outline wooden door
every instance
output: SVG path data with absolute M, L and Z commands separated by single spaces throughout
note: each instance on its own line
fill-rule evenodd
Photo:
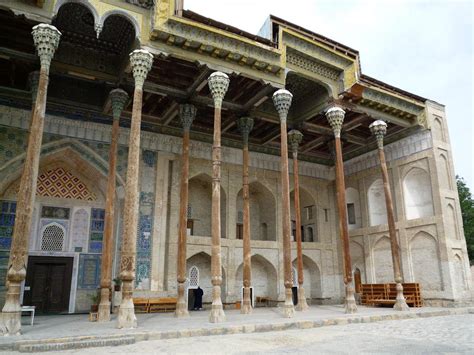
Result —
M 24 305 L 35 306 L 38 313 L 56 313 L 67 312 L 69 307 L 69 299 L 71 283 L 73 258 L 61 257 L 37 257 L 33 256 L 29 257 L 25 287 L 24 300 Z

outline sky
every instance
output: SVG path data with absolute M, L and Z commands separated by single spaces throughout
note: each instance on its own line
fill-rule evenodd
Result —
M 474 171 L 473 62 L 473 19 L 474 1 L 470 0 L 267 0 L 184 0 L 184 8 L 252 33 L 256 34 L 270 13 L 337 41 L 359 51 L 363 73 L 394 86 L 445 105 L 455 169 L 455 173 L 465 179 L 472 193 L 474 189 Z

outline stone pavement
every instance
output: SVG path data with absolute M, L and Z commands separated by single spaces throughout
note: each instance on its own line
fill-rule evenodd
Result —
M 241 315 L 238 310 L 226 310 L 227 322 L 219 324 L 212 324 L 208 322 L 208 311 L 192 312 L 189 319 L 176 319 L 171 313 L 137 314 L 139 328 L 131 330 L 120 330 L 115 328 L 115 320 L 107 323 L 90 323 L 86 315 L 40 316 L 36 317 L 34 326 L 27 325 L 30 318 L 24 317 L 23 336 L 4 337 L 0 338 L 0 351 L 6 351 L 37 352 L 41 351 L 74 349 L 90 347 L 133 344 L 141 341 L 206 336 L 215 335 L 269 332 L 286 330 L 315 328 L 333 325 L 343 325 L 351 323 L 367 323 L 387 320 L 430 317 L 467 314 L 474 313 L 474 308 L 432 308 L 428 307 L 412 309 L 408 312 L 396 312 L 389 308 L 379 308 L 359 307 L 359 313 L 352 315 L 346 315 L 341 305 L 331 306 L 312 306 L 308 312 L 297 312 L 294 318 L 289 319 L 283 318 L 278 308 L 257 308 L 252 315 Z
M 134 344 L 117 347 L 96 348 L 64 351 L 54 354 L 95 354 L 99 353 L 114 354 L 194 354 L 198 353 L 213 354 L 331 354 L 439 354 L 474 354 L 474 314 L 457 315 L 353 324 L 307 329 L 289 330 L 281 332 L 273 332 L 170 339 L 140 342 Z

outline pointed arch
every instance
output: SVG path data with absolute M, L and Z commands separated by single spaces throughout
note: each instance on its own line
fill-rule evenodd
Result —
M 315 242 L 319 241 L 318 227 L 317 222 L 317 212 L 315 199 L 313 195 L 304 187 L 300 186 L 299 193 L 300 201 L 301 221 L 301 225 L 302 229 L 301 233 L 303 242 Z M 292 222 L 292 236 L 296 239 L 296 227 L 295 220 L 296 222 L 295 207 L 295 194 L 293 189 L 290 193 L 290 214 Z M 312 233 L 312 238 L 310 238 L 309 233 Z
M 441 268 L 439 254 L 438 242 L 434 236 L 424 231 L 420 231 L 411 238 L 409 245 L 413 273 L 415 282 L 420 283 L 422 291 L 438 291 L 442 289 L 442 283 Z
M 119 9 L 114 9 L 106 12 L 102 15 L 99 22 L 98 22 L 101 28 L 104 28 L 108 19 L 113 16 L 118 16 L 123 18 L 127 21 L 133 26 L 135 34 L 135 38 L 139 40 L 141 34 L 140 25 L 136 19 L 128 13 L 126 11 Z
M 374 245 L 372 250 L 373 262 L 375 275 L 375 279 L 376 283 L 386 283 L 393 282 L 394 277 L 393 272 L 393 267 L 390 240 L 388 236 L 381 236 Z
M 39 167 L 39 176 L 43 172 L 53 169 L 62 167 L 71 172 L 87 184 L 89 189 L 97 195 L 99 200 L 105 201 L 106 186 L 108 170 L 108 163 L 90 148 L 78 141 L 73 139 L 68 138 L 48 143 L 43 145 L 41 151 Z M 11 196 L 16 194 L 15 190 L 15 186 L 21 178 L 22 168 L 26 153 L 23 153 L 10 161 L 0 169 L 0 196 Z M 125 184 L 124 180 L 120 175 L 116 173 L 116 178 L 117 184 L 123 188 Z
M 430 177 L 427 171 L 418 167 L 414 167 L 408 171 L 403 180 L 403 184 L 404 198 L 406 218 L 410 220 L 413 219 L 431 216 L 434 214 L 432 194 Z
M 384 189 L 382 178 L 378 178 L 370 185 L 367 192 L 368 200 L 369 218 L 370 226 L 374 226 L 383 224 L 387 224 L 387 218 Z
M 453 268 L 454 274 L 453 283 L 454 289 L 457 295 L 457 298 L 461 296 L 463 292 L 467 290 L 467 285 L 466 274 L 464 266 L 464 264 L 462 256 L 455 252 L 454 257 Z
M 189 179 L 188 184 L 188 192 L 189 196 L 188 203 L 188 208 L 192 215 L 188 217 L 188 223 L 192 224 L 192 228 L 193 235 L 210 237 L 212 229 L 211 223 L 212 211 L 212 177 L 205 173 L 198 173 Z M 227 202 L 226 193 L 221 184 L 220 196 L 221 210 L 221 238 L 226 238 L 226 220 Z
M 445 220 L 445 229 L 446 237 L 450 239 L 459 239 L 460 237 L 460 233 L 458 233 L 457 222 L 456 214 L 456 210 L 453 204 L 452 203 L 448 203 L 446 207 L 446 213 L 444 218 Z
M 275 196 L 270 189 L 258 181 L 254 181 L 249 184 L 250 210 L 250 234 L 251 240 L 265 240 L 276 241 L 276 200 Z M 238 224 L 243 222 L 239 222 L 239 216 L 243 211 L 243 188 L 241 188 L 236 198 L 236 211 Z
M 251 256 L 251 272 L 252 278 L 251 285 L 254 289 L 254 295 L 260 297 L 269 297 L 272 299 L 276 299 L 277 295 L 277 269 L 272 262 L 260 254 L 255 254 Z M 243 284 L 243 264 L 242 262 L 236 270 L 235 279 L 235 295 L 241 295 Z
M 87 8 L 91 13 L 94 19 L 94 22 L 95 26 L 100 23 L 100 17 L 98 12 L 90 1 L 91 0 L 57 0 L 55 5 L 53 11 L 52 17 L 55 18 L 58 14 L 59 11 L 62 6 L 68 3 L 79 4 Z
M 317 262 L 307 255 L 303 254 L 302 258 L 303 262 L 303 273 L 304 279 L 303 286 L 305 290 L 305 295 L 307 299 L 313 299 L 322 297 L 321 273 L 320 271 L 321 269 Z M 292 263 L 293 267 L 297 267 L 297 258 L 295 258 Z

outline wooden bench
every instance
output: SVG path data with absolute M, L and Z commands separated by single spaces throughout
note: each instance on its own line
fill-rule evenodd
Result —
M 395 305 L 397 293 L 395 283 L 390 283 L 388 284 L 361 284 L 361 290 L 362 294 L 361 299 L 361 303 L 364 305 L 376 306 L 377 305 L 383 306 L 384 305 Z M 421 307 L 423 304 L 421 296 L 420 287 L 418 283 L 408 283 L 402 284 L 403 288 L 403 292 L 407 305 L 414 307 Z
M 147 298 L 133 298 L 133 302 L 135 310 L 135 313 L 148 313 L 149 311 L 149 299 Z
M 160 298 L 150 298 L 149 301 L 148 309 L 148 313 L 164 311 L 163 312 L 173 311 L 176 310 L 177 298 L 173 297 L 164 297 Z

